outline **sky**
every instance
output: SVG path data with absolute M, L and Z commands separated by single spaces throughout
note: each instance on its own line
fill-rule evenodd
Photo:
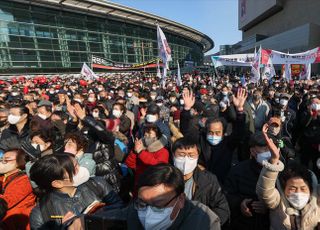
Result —
M 112 0 L 112 2 L 127 6 L 163 17 L 180 23 L 196 29 L 210 37 L 215 43 L 215 48 L 205 54 L 212 54 L 219 51 L 219 45 L 233 44 L 241 40 L 241 31 L 238 30 L 238 0 Z

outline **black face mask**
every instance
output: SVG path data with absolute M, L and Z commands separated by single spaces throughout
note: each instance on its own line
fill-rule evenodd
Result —
M 0 127 L 5 127 L 3 126 L 7 125 L 7 121 L 6 120 L 4 121 L 0 121 Z

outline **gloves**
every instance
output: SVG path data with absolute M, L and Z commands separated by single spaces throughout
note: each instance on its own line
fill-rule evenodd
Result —
M 22 143 L 21 147 L 30 157 L 35 158 L 40 158 L 41 156 L 41 152 L 40 147 L 38 144 L 36 149 L 31 145 L 31 141 L 26 141 Z

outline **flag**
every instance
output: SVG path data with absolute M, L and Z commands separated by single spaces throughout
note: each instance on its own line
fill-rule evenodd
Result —
M 251 77 L 250 81 L 254 83 L 258 83 L 260 79 L 260 67 L 261 59 L 260 61 L 261 57 L 261 45 L 257 53 L 255 48 L 255 51 L 254 60 L 251 66 Z
M 310 80 L 311 78 L 311 64 L 307 64 L 303 65 L 304 67 L 300 72 L 300 76 L 299 80 Z
M 291 64 L 285 64 L 284 67 L 283 76 L 282 76 L 284 80 L 285 78 L 288 83 L 291 79 Z
M 161 74 L 160 70 L 159 59 L 157 61 L 157 75 L 155 75 L 159 78 L 161 78 Z
M 264 65 L 264 67 L 262 73 L 262 79 L 266 79 L 270 80 L 272 77 L 276 75 L 274 67 L 272 63 L 272 61 L 270 57 L 268 60 L 268 63 Z
M 246 87 L 247 84 L 245 75 L 244 75 L 240 78 L 242 86 L 245 87 Z
M 157 34 L 158 48 L 159 56 L 162 60 L 164 65 L 163 70 L 163 78 L 165 78 L 167 73 L 166 69 L 167 70 L 169 66 L 169 64 L 168 62 L 172 61 L 171 52 L 171 50 L 168 43 L 166 38 L 162 30 L 158 24 L 157 26 Z
M 182 86 L 181 74 L 180 69 L 179 62 L 177 61 L 178 68 L 177 73 L 177 77 L 176 82 L 178 87 Z
M 98 77 L 90 68 L 86 63 L 83 63 L 82 69 L 81 70 L 81 74 L 87 78 L 88 79 L 98 79 Z

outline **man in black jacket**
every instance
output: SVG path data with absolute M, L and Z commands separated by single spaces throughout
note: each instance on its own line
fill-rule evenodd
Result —
M 0 150 L 4 151 L 10 149 L 16 148 L 20 148 L 22 142 L 26 140 L 29 136 L 29 111 L 25 106 L 21 105 L 13 105 L 10 109 L 8 119 L 8 121 L 10 125 L 7 129 L 3 130 L 0 141 Z
M 269 229 L 269 215 L 262 201 L 258 200 L 256 193 L 256 186 L 262 167 L 262 162 L 269 159 L 271 155 L 263 136 L 262 132 L 257 132 L 251 136 L 249 145 L 252 158 L 241 162 L 232 168 L 224 184 L 224 189 L 229 205 L 231 212 L 231 229 L 236 230 L 236 229 L 257 230 L 255 229 L 265 230 Z
M 199 134 L 199 141 L 202 154 L 200 156 L 199 163 L 205 166 L 207 170 L 216 175 L 220 183 L 223 184 L 225 178 L 231 166 L 232 158 L 238 143 L 241 142 L 239 141 L 247 136 L 244 134 L 246 129 L 245 124 L 245 119 L 244 106 L 247 96 L 245 90 L 240 88 L 237 93 L 236 97 L 233 97 L 233 105 L 237 112 L 236 119 L 233 126 L 233 133 L 229 136 L 225 136 L 225 127 L 224 122 L 220 119 L 213 118 L 209 118 L 206 122 L 205 129 L 202 129 L 202 133 Z M 184 93 L 185 108 L 191 108 L 194 104 L 195 100 L 193 95 L 188 92 Z M 190 134 L 193 139 L 197 138 L 196 134 Z
M 200 153 L 200 149 L 197 143 L 193 140 L 189 138 L 184 137 L 179 139 L 174 143 L 172 148 L 173 156 L 173 160 L 175 167 L 179 169 L 184 176 L 185 187 L 184 191 L 187 197 L 191 200 L 198 201 L 208 206 L 211 210 L 217 214 L 220 219 L 221 226 L 222 225 L 227 222 L 230 216 L 230 212 L 228 204 L 226 199 L 222 191 L 219 183 L 215 175 L 206 170 L 201 166 L 197 164 Z

